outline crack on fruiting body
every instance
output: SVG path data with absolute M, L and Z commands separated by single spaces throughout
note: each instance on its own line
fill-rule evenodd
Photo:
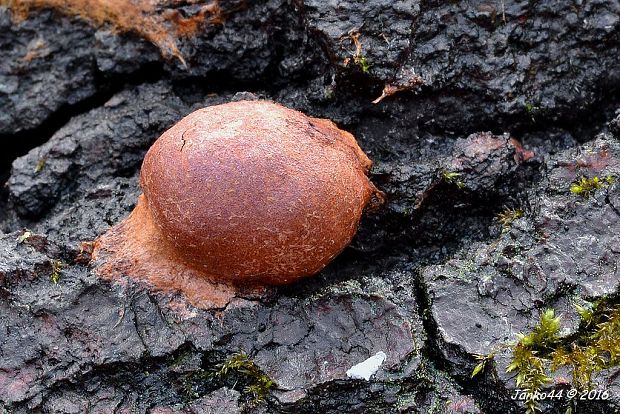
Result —
M 185 147 L 186 141 L 184 137 L 185 137 L 185 133 L 188 131 L 184 131 L 181 137 L 181 139 L 182 143 L 180 148 L 179 151 L 183 151 L 184 147 Z

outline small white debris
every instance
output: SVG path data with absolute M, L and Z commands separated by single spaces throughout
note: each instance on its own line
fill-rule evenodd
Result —
M 381 351 L 369 358 L 362 362 L 355 365 L 346 371 L 347 377 L 354 379 L 365 379 L 366 381 L 370 380 L 371 376 L 376 373 L 380 366 L 382 365 L 386 358 L 386 354 Z

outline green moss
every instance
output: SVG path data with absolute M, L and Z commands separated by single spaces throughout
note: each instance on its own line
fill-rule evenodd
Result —
M 61 278 L 61 273 L 62 269 L 65 265 L 62 261 L 58 260 L 51 260 L 50 262 L 51 268 L 51 272 L 50 277 L 51 281 L 55 284 L 58 284 Z
M 582 177 L 577 181 L 570 185 L 570 193 L 577 195 L 587 198 L 594 192 L 598 189 L 602 188 L 606 185 L 598 176 L 594 176 L 596 177 L 590 178 Z
M 591 321 L 594 314 L 594 309 L 597 305 L 594 303 L 588 302 L 584 302 L 583 306 L 576 304 L 575 305 L 576 310 L 580 316 L 581 320 L 587 325 L 589 325 Z
M 512 361 L 505 371 L 516 373 L 516 385 L 527 392 L 526 406 L 527 414 L 531 414 L 539 411 L 535 397 L 536 392 L 551 381 L 548 372 L 553 372 L 564 366 L 572 370 L 572 385 L 579 390 L 587 390 L 591 388 L 593 374 L 599 371 L 609 369 L 620 365 L 620 306 L 607 304 L 602 302 L 577 307 L 577 311 L 581 316 L 582 320 L 578 334 L 564 339 L 559 338 L 560 318 L 555 316 L 554 310 L 548 309 L 541 314 L 539 324 L 528 335 L 519 335 L 519 340 L 512 348 Z
M 361 70 L 364 74 L 368 74 L 369 73 L 370 65 L 364 55 L 360 55 L 355 58 L 355 63 L 359 66 Z
M 502 226 L 503 232 L 510 230 L 513 222 L 518 219 L 524 216 L 523 210 L 519 209 L 511 209 L 507 208 L 496 215 L 496 219 Z
M 442 173 L 442 180 L 447 183 L 456 185 L 459 189 L 463 189 L 466 185 L 458 178 L 462 175 L 460 173 L 444 170 Z
M 349 34 L 350 37 L 355 47 L 355 51 L 352 53 L 352 57 L 353 61 L 360 69 L 364 74 L 368 74 L 370 70 L 370 64 L 365 56 L 362 52 L 362 44 L 360 40 L 359 41 L 360 34 L 355 32 Z M 345 66 L 349 63 L 349 57 L 345 61 Z
M 244 392 L 251 395 L 252 399 L 249 403 L 250 406 L 256 406 L 265 400 L 269 393 L 275 382 L 259 369 L 249 358 L 244 352 L 239 352 L 234 354 L 227 360 L 219 366 L 216 375 L 222 377 L 226 377 L 234 372 L 242 375 L 248 378 L 252 382 L 244 388 Z
M 570 192 L 575 195 L 581 196 L 585 198 L 589 198 L 596 190 L 607 187 L 611 185 L 615 182 L 615 177 L 609 175 L 602 179 L 597 176 L 590 178 L 582 177 L 577 181 L 571 184 L 570 188 Z
M 533 103 L 528 102 L 524 104 L 525 110 L 530 116 L 532 121 L 532 122 L 536 122 L 535 118 L 535 114 L 539 111 L 540 108 L 539 107 L 534 105 Z
M 582 326 L 589 327 L 582 336 L 572 344 L 559 347 L 551 354 L 552 365 L 550 369 L 555 370 L 563 366 L 572 367 L 572 380 L 575 387 L 582 390 L 591 389 L 593 373 L 620 365 L 620 306 L 605 312 L 587 312 L 582 315 Z
M 552 363 L 551 370 L 554 371 L 564 366 L 572 367 L 572 383 L 579 389 L 586 389 L 590 388 L 592 374 L 596 371 L 600 370 L 599 368 L 601 361 L 597 351 L 594 347 L 581 347 L 573 343 L 569 351 L 561 347 L 554 351 L 551 355 Z
M 479 361 L 472 372 L 471 377 L 472 378 L 484 371 L 488 363 L 492 362 L 494 359 L 495 355 L 496 354 L 492 353 L 487 355 L 478 354 L 474 354 L 475 360 Z
M 558 334 L 560 330 L 560 317 L 556 317 L 554 309 L 547 309 L 541 314 L 540 318 L 539 325 L 535 327 L 531 333 L 527 335 L 519 335 L 520 341 L 523 345 L 528 346 L 535 349 L 548 348 L 558 341 Z
M 596 330 L 591 337 L 591 339 L 594 343 L 595 348 L 607 354 L 607 359 L 605 363 L 606 367 L 612 367 L 620 365 L 620 305 L 607 315 L 603 316 L 604 321 L 599 322 Z
M 538 412 L 537 402 L 535 397 L 535 393 L 551 381 L 550 377 L 546 375 L 545 362 L 542 358 L 538 356 L 538 352 L 531 349 L 519 341 L 513 349 L 513 358 L 510 365 L 507 367 L 506 372 L 516 372 L 516 386 L 525 390 L 527 394 L 525 402 L 526 410 L 526 414 L 532 414 Z
M 536 392 L 551 381 L 550 377 L 546 374 L 545 361 L 540 355 L 558 341 L 558 335 L 560 328 L 560 318 L 556 317 L 554 309 L 548 309 L 540 314 L 539 325 L 534 328 L 532 332 L 526 335 L 522 334 L 519 335 L 519 340 L 512 350 L 512 360 L 505 372 L 516 372 L 516 386 L 526 391 L 527 397 L 525 401 L 526 413 L 531 414 L 538 412 L 537 403 L 535 396 Z

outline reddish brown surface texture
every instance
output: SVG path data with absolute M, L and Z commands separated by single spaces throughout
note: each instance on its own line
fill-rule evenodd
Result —
M 193 302 L 221 304 L 234 292 L 220 282 L 231 283 L 239 287 L 286 284 L 317 273 L 348 245 L 355 233 L 364 209 L 372 199 L 383 197 L 366 176 L 372 163 L 361 150 L 352 135 L 339 129 L 330 121 L 308 117 L 301 113 L 266 101 L 242 101 L 201 109 L 187 116 L 163 134 L 148 151 L 142 166 L 141 183 L 144 193 L 134 211 L 127 220 L 113 228 L 96 243 L 95 256 L 102 275 L 125 274 L 149 281 L 158 288 L 182 290 L 191 297 L 201 291 Z

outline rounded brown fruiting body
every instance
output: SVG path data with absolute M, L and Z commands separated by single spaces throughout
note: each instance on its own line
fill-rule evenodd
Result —
M 174 280 L 198 277 L 213 283 L 224 282 L 238 286 L 276 285 L 290 283 L 318 272 L 349 244 L 355 233 L 364 209 L 372 200 L 382 199 L 382 195 L 366 177 L 372 163 L 360 148 L 352 135 L 340 129 L 331 121 L 308 117 L 301 113 L 268 101 L 241 101 L 201 109 L 185 117 L 162 135 L 149 150 L 142 165 L 141 184 L 144 193 L 131 216 L 104 235 L 96 244 L 95 258 L 105 259 L 99 268 L 107 272 L 121 268 L 124 273 L 151 281 L 158 288 L 163 283 L 179 288 Z M 168 281 L 154 280 L 153 275 L 163 270 Z

